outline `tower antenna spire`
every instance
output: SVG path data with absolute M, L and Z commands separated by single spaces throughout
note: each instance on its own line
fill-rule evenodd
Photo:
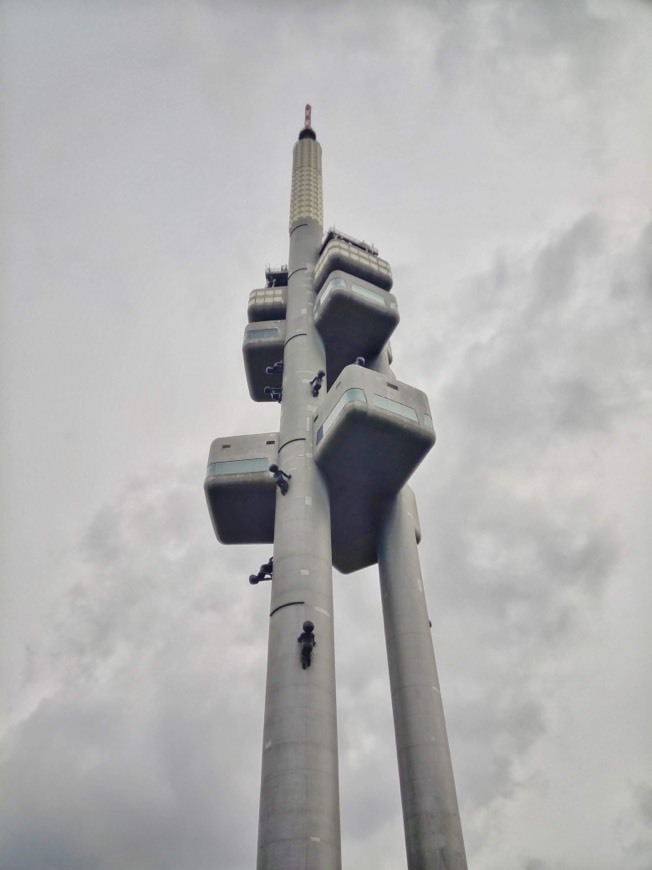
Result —
M 310 104 L 306 104 L 305 111 L 305 129 L 311 129 L 311 112 L 312 108 Z

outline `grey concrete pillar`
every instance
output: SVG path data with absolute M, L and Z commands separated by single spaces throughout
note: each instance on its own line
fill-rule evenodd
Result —
M 277 491 L 273 575 L 271 597 L 258 848 L 258 870 L 337 870 L 341 867 L 330 519 L 328 491 L 312 455 L 312 419 L 319 400 L 312 397 L 310 381 L 319 369 L 326 369 L 323 344 L 314 327 L 312 277 L 322 235 L 321 200 L 321 150 L 311 131 L 295 144 L 290 222 L 290 245 L 286 333 L 278 465 L 291 476 L 286 496 Z M 299 638 L 305 620 L 313 622 L 316 643 L 310 668 L 302 669 Z
M 442 702 L 420 567 L 415 529 L 416 518 L 411 515 L 410 491 L 405 487 L 393 500 L 385 516 L 379 537 L 378 558 L 402 801 L 408 866 L 409 870 L 466 870 L 467 866 Z

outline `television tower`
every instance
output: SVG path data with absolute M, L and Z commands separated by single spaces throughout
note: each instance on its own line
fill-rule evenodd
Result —
M 467 867 L 447 736 L 417 548 L 420 532 L 416 501 L 407 481 L 436 440 L 426 394 L 394 378 L 389 340 L 400 319 L 389 265 L 373 246 L 332 228 L 323 233 L 321 151 L 306 105 L 305 123 L 293 148 L 288 265 L 266 270 L 266 286 L 250 293 L 243 351 L 249 393 L 255 401 L 280 401 L 279 432 L 217 438 L 210 447 L 205 490 L 214 531 L 222 543 L 273 543 L 273 556 L 249 579 L 252 584 L 271 579 L 271 594 L 258 845 L 258 870 L 338 870 L 341 864 L 333 615 L 332 566 L 346 574 L 378 562 L 409 870 L 463 870 Z

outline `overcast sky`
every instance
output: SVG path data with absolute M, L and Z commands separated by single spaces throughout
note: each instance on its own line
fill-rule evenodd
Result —
M 255 864 L 269 590 L 247 584 L 271 547 L 222 547 L 213 537 L 202 489 L 209 443 L 219 435 L 276 430 L 279 407 L 249 400 L 240 353 L 249 291 L 263 284 L 265 263 L 286 263 L 291 153 L 308 101 L 323 150 L 325 222 L 376 244 L 393 269 L 402 322 L 393 340 L 396 377 L 429 393 L 439 442 L 413 478 L 424 534 L 420 548 L 470 867 L 474 870 L 648 870 L 652 867 L 652 534 L 652 4 L 629 0 L 493 0 L 231 3 L 220 0 L 3 0 L 1 12 L 3 269 L 2 336 L 3 723 L 0 732 L 0 869 L 8 870 L 249 870 Z M 399 870 L 406 866 L 377 571 L 334 577 L 344 870 Z

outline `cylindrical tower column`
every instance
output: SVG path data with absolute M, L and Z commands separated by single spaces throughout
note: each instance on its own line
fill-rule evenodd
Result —
M 258 848 L 258 870 L 337 870 L 341 867 L 330 519 L 328 491 L 312 455 L 312 423 L 318 400 L 313 398 L 310 382 L 319 369 L 325 369 L 324 347 L 313 323 L 313 274 L 322 235 L 321 149 L 308 120 L 294 148 L 291 205 L 286 327 L 278 466 L 291 476 L 287 493 L 277 492 L 274 548 L 274 566 L 271 597 Z M 305 620 L 313 623 L 316 643 L 309 667 L 302 667 L 300 637 Z
M 405 488 L 393 500 L 385 516 L 379 536 L 378 559 L 403 812 L 408 866 L 409 870 L 466 870 L 467 865 L 443 708 L 419 561 L 414 518 L 411 514 L 408 492 Z

